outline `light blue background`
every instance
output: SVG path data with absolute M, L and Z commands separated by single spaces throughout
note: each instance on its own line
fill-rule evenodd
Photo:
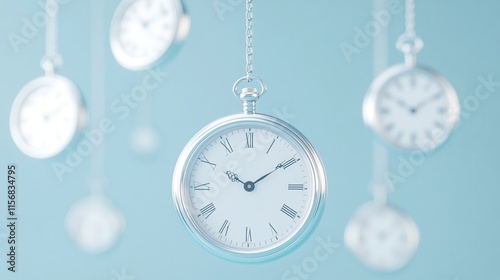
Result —
M 370 199 L 367 187 L 371 177 L 372 153 L 372 136 L 361 120 L 361 106 L 364 95 L 372 79 L 373 44 L 363 48 L 348 62 L 338 46 L 343 42 L 353 44 L 355 27 L 364 28 L 371 20 L 372 1 L 361 0 L 347 1 L 255 1 L 255 73 L 266 81 L 270 92 L 257 103 L 259 112 L 276 115 L 285 110 L 294 116 L 288 120 L 306 135 L 322 156 L 329 178 L 329 192 L 324 216 L 313 236 L 297 251 L 276 261 L 260 265 L 244 265 L 227 262 L 213 256 L 198 245 L 183 227 L 174 209 L 171 194 L 171 178 L 175 162 L 185 143 L 207 123 L 225 115 L 240 112 L 242 104 L 230 94 L 232 83 L 244 73 L 244 2 L 222 0 L 237 4 L 220 19 L 214 9 L 214 0 L 185 1 L 192 19 L 191 32 L 182 50 L 173 61 L 160 66 L 171 74 L 151 96 L 154 124 L 162 136 L 161 149 L 152 157 L 142 157 L 131 151 L 127 141 L 138 120 L 138 109 L 122 122 L 110 109 L 110 103 L 121 95 L 129 93 L 143 75 L 125 70 L 116 63 L 107 44 L 105 56 L 107 115 L 116 122 L 116 131 L 106 139 L 105 171 L 111 181 L 105 192 L 123 212 L 128 226 L 115 248 L 105 254 L 96 256 L 83 254 L 67 237 L 64 227 L 65 216 L 71 205 L 88 194 L 86 182 L 90 171 L 89 157 L 60 183 L 51 168 L 51 163 L 65 157 L 43 160 L 28 158 L 16 148 L 10 136 L 8 122 L 11 104 L 23 85 L 42 74 L 38 64 L 44 50 L 44 33 L 43 29 L 16 53 L 6 37 L 9 32 L 20 33 L 23 16 L 29 19 L 41 9 L 35 1 L 8 0 L 0 10 L 0 99 L 0 171 L 5 181 L 7 164 L 14 163 L 18 166 L 18 201 L 19 229 L 18 273 L 8 273 L 4 261 L 6 250 L 5 239 L 0 242 L 0 279 L 118 279 L 113 273 L 124 270 L 137 280 L 166 279 L 280 279 L 287 270 L 313 256 L 319 238 L 339 243 L 340 247 L 307 276 L 311 279 L 365 280 L 378 279 L 431 280 L 500 279 L 499 260 L 500 239 L 499 138 L 499 87 L 461 122 L 449 141 L 426 159 L 404 183 L 397 185 L 389 200 L 412 216 L 421 230 L 421 244 L 412 262 L 396 273 L 378 273 L 365 268 L 342 244 L 344 228 L 357 207 Z M 490 1 L 417 0 L 417 31 L 426 43 L 418 61 L 440 71 L 455 87 L 462 102 L 473 95 L 481 76 L 500 80 L 500 16 L 500 1 Z M 60 73 L 75 81 L 87 102 L 90 96 L 91 1 L 70 0 L 60 11 L 60 50 L 66 61 Z M 389 63 L 402 63 L 402 55 L 395 50 L 392 44 L 403 30 L 403 12 L 393 16 L 389 30 Z M 6 190 L 4 181 L 0 190 L 0 235 L 5 232 Z M 108 26 L 119 0 L 106 1 L 105 21 Z M 391 170 L 395 173 L 401 160 L 398 153 L 391 153 Z

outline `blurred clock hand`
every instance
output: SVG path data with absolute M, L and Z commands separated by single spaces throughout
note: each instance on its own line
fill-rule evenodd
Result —
M 45 112 L 44 119 L 46 121 L 52 118 L 59 113 L 62 109 L 66 108 L 69 104 L 69 102 L 67 102 L 50 111 L 46 113 Z
M 411 114 L 412 113 L 415 113 L 423 107 L 427 105 L 433 101 L 438 99 L 442 97 L 443 96 L 442 92 L 440 92 L 424 100 L 419 103 L 414 107 L 410 109 Z
M 390 99 L 395 101 L 399 106 L 406 109 L 410 109 L 410 107 L 401 99 L 396 98 L 391 95 L 388 93 L 386 93 L 385 96 L 386 96 Z

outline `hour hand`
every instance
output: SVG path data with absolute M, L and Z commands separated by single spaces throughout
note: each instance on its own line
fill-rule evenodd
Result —
M 407 109 L 409 109 L 409 107 L 402 99 L 396 98 L 391 95 L 388 93 L 386 93 L 386 96 L 390 99 L 394 100 L 400 107 Z
M 56 115 L 62 110 L 68 106 L 70 104 L 67 102 L 61 105 L 60 105 L 54 109 L 53 109 L 45 114 L 44 117 L 45 120 L 49 120 L 50 119 Z
M 423 107 L 442 97 L 444 95 L 440 92 L 422 101 L 413 108 L 415 112 L 416 111 L 419 110 Z
M 237 182 L 235 181 L 239 182 L 243 184 L 245 184 L 244 182 L 239 179 L 238 175 L 233 172 L 229 171 L 226 171 L 225 173 L 232 182 Z

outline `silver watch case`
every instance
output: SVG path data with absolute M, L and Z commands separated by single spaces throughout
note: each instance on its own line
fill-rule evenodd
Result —
M 224 117 L 209 124 L 201 130 L 188 142 L 177 161 L 172 182 L 172 193 L 175 206 L 182 221 L 192 236 L 206 249 L 216 255 L 227 260 L 246 263 L 264 262 L 276 259 L 298 248 L 312 233 L 318 224 L 323 213 L 327 190 L 326 174 L 321 159 L 309 141 L 297 130 L 289 124 L 281 120 L 271 116 L 260 114 L 237 114 Z M 212 241 L 197 225 L 194 219 L 194 214 L 189 211 L 189 183 L 190 174 L 199 153 L 215 138 L 223 132 L 247 124 L 268 129 L 286 137 L 293 144 L 304 153 L 310 163 L 313 184 L 315 189 L 312 194 L 314 198 L 308 214 L 308 218 L 304 220 L 300 230 L 292 237 L 277 247 L 249 253 L 242 250 L 237 250 Z

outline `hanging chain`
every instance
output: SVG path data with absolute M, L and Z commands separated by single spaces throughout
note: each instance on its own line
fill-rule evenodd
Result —
M 45 11 L 47 16 L 46 33 L 46 51 L 44 56 L 41 62 L 41 67 L 45 70 L 46 74 L 54 74 L 54 69 L 62 66 L 62 58 L 58 52 L 58 48 L 57 44 L 58 40 L 58 23 L 57 18 L 58 16 L 59 6 L 56 0 L 46 0 Z
M 246 0 L 246 73 L 247 81 L 250 81 L 252 73 L 253 73 L 253 0 Z
M 414 0 L 406 0 L 406 11 L 405 15 L 406 19 L 406 35 L 409 36 L 416 36 L 415 29 L 415 5 Z
M 423 42 L 421 38 L 416 35 L 415 28 L 415 5 L 414 0 L 406 0 L 405 3 L 406 9 L 405 16 L 406 24 L 405 29 L 406 27 L 405 33 L 400 36 L 396 42 L 396 46 L 399 50 L 405 54 L 405 63 L 411 66 L 416 64 L 416 55 L 420 52 L 423 47 Z
M 253 0 L 246 0 L 246 12 L 245 16 L 246 22 L 246 69 L 245 67 L 246 75 L 240 78 L 234 83 L 233 88 L 233 92 L 235 96 L 239 98 L 243 102 L 244 112 L 246 114 L 254 114 L 256 101 L 268 90 L 264 83 L 261 79 L 253 75 Z M 245 87 L 240 91 L 238 88 L 239 84 L 244 81 L 248 83 L 254 82 L 261 86 L 260 93 L 255 87 Z

